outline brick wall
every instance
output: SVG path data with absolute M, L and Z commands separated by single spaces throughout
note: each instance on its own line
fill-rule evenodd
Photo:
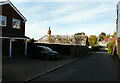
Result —
M 3 5 L 2 8 L 2 15 L 7 17 L 6 20 L 7 20 L 6 23 L 7 21 L 6 26 L 3 26 L 2 29 L 2 36 L 5 36 L 12 37 L 10 36 L 14 37 L 12 36 L 17 37 L 23 37 L 25 34 L 25 23 L 22 21 L 24 21 L 20 15 L 19 16 L 17 12 L 16 14 L 16 12 L 8 3 L 7 5 Z M 13 18 L 21 20 L 20 21 L 20 29 L 13 28 L 12 24 L 12 20 Z M 1 15 L 1 14 L 0 13 L 0 15 Z

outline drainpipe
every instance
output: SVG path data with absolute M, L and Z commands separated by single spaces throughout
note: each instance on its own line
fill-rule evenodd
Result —
M 9 57 L 12 57 L 12 40 L 10 38 L 10 42 L 9 53 Z

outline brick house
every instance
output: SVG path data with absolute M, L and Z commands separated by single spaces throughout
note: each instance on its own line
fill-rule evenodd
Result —
M 27 41 L 28 37 L 25 36 L 25 23 L 27 20 L 19 11 L 9 0 L 7 1 L 0 1 L 0 32 L 1 30 L 0 35 L 0 39 L 2 39 L 2 51 L 3 53 L 1 54 L 9 56 L 8 55 L 11 57 L 14 56 L 18 54 L 23 54 L 23 51 L 26 56 L 27 54 Z

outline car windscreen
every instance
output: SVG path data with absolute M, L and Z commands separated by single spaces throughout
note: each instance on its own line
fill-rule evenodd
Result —
M 49 51 L 49 52 L 53 50 L 47 47 L 45 47 L 45 50 Z

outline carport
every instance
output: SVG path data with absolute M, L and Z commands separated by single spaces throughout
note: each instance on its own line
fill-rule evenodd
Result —
M 25 42 L 25 56 L 27 56 L 27 40 L 30 38 L 26 37 L 0 37 L 0 39 L 5 40 L 3 39 L 8 39 L 9 41 L 9 57 L 12 57 L 12 50 L 13 46 L 12 48 L 12 42 L 18 40 L 24 40 Z M 1 48 L 4 49 L 4 47 Z

